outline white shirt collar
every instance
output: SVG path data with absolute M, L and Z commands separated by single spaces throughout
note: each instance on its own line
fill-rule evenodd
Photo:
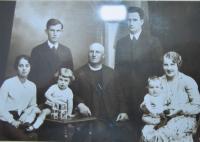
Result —
M 24 87 L 25 87 L 29 84 L 27 84 L 27 80 L 26 78 L 25 82 L 22 83 L 17 75 L 16 78 L 17 82 L 23 86 Z
M 54 46 L 57 50 L 58 46 L 58 42 L 57 42 L 54 44 L 52 44 L 48 39 L 47 43 L 48 41 L 48 45 L 50 48 L 51 50 Z
M 134 34 L 131 34 L 130 32 L 130 37 L 131 41 L 133 39 L 133 35 L 137 41 L 138 40 L 140 35 L 142 31 L 141 29 L 140 31 Z
M 88 64 L 89 68 L 93 71 L 97 71 L 102 69 L 102 64 L 97 68 L 92 67 L 90 64 Z

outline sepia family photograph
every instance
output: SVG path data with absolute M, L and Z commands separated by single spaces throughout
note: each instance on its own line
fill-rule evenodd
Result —
M 200 1 L 146 1 L 124 0 L 41 0 L 18 0 L 14 1 L 0 0 L 0 129 L 0 141 L 54 141 L 77 142 L 200 142 L 200 52 Z

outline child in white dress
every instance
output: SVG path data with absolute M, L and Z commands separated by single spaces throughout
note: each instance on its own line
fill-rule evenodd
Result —
M 167 119 L 165 116 L 165 112 L 166 114 L 168 109 L 167 107 L 167 103 L 168 105 L 169 101 L 166 96 L 162 91 L 162 87 L 161 82 L 159 78 L 155 76 L 156 77 L 150 77 L 148 80 L 148 94 L 145 95 L 144 100 L 140 107 L 145 109 L 148 112 L 144 114 L 143 113 L 142 119 L 146 124 L 143 129 L 142 132 L 145 137 L 144 139 L 149 142 L 154 140 L 151 136 L 153 135 L 151 135 L 154 131 L 154 130 L 160 127 L 160 125 L 165 125 Z
M 55 104 L 62 105 L 66 105 L 67 107 L 67 114 L 69 118 L 72 114 L 73 106 L 73 94 L 72 90 L 68 87 L 69 83 L 75 79 L 75 78 L 72 71 L 69 69 L 65 68 L 61 68 L 59 72 L 59 74 L 57 84 L 52 85 L 46 92 L 45 95 L 46 99 L 47 99 L 40 114 L 36 120 L 33 125 L 28 128 L 27 131 L 31 131 L 35 129 L 38 129 L 43 123 L 47 115 L 48 115 L 51 113 L 53 105 Z

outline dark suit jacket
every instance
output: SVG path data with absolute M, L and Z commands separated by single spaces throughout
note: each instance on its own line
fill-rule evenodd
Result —
M 50 49 L 47 42 L 44 42 L 33 49 L 31 55 L 31 71 L 29 77 L 29 79 L 35 83 L 36 83 L 38 89 L 45 89 L 41 92 L 39 91 L 40 94 L 38 95 L 44 95 L 44 94 L 46 90 L 54 81 L 54 74 L 58 71 L 60 67 L 66 67 L 72 69 L 73 69 L 73 64 L 71 52 L 69 48 L 60 44 L 56 51 L 52 49 Z
M 104 66 L 103 65 L 102 72 L 102 76 L 103 86 L 102 88 L 104 93 L 103 94 L 103 100 L 105 105 L 106 111 L 107 111 L 109 116 L 108 117 L 112 119 L 117 117 L 116 116 L 121 112 L 127 112 L 123 95 L 122 96 L 121 86 L 119 86 L 119 83 L 115 75 L 113 70 L 111 68 Z M 85 65 L 76 71 L 76 80 L 72 86 L 73 86 L 72 89 L 74 93 L 76 103 L 75 104 L 83 103 L 87 105 L 90 109 L 92 112 L 92 114 L 94 114 L 93 105 L 93 96 L 98 94 L 95 94 L 95 90 L 96 86 L 94 84 L 95 80 L 91 76 L 91 71 L 87 63 L 86 65 Z
M 144 95 L 146 91 L 146 85 L 147 79 L 149 76 L 156 75 L 160 75 L 161 73 L 162 66 L 161 62 L 162 54 L 162 49 L 158 40 L 150 35 L 142 32 L 138 40 L 132 41 L 128 35 L 119 40 L 116 45 L 115 67 L 115 69 L 117 72 L 120 78 L 120 82 L 124 82 L 122 84 L 123 90 L 126 96 L 127 103 L 131 114 L 135 119 L 140 119 L 141 114 L 139 110 L 140 103 L 142 102 Z

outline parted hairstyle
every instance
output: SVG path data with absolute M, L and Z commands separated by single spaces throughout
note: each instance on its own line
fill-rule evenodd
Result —
M 24 55 L 20 55 L 15 58 L 14 67 L 15 71 L 16 70 L 18 69 L 18 65 L 21 59 L 24 59 L 28 61 L 31 66 L 31 58 L 29 56 L 22 54 Z

